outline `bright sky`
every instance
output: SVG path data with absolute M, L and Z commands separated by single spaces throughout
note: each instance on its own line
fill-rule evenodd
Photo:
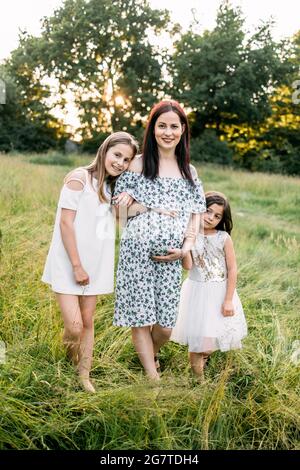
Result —
M 17 47 L 18 43 L 18 34 L 19 28 L 26 28 L 30 34 L 38 34 L 40 29 L 40 18 L 50 15 L 54 9 L 62 4 L 62 0 L 0 0 L 0 60 L 8 56 L 10 51 Z M 276 22 L 276 26 L 274 30 L 274 37 L 277 39 L 284 37 L 291 36 L 300 29 L 300 4 L 299 0 L 231 0 L 232 5 L 240 5 L 246 18 L 246 26 L 250 30 L 262 20 L 269 19 L 272 15 Z M 217 9 L 221 0 L 149 0 L 152 7 L 159 8 L 165 8 L 171 11 L 173 19 L 182 24 L 183 28 L 187 28 L 192 18 L 192 9 L 197 9 L 197 16 L 203 29 L 209 29 L 213 28 Z

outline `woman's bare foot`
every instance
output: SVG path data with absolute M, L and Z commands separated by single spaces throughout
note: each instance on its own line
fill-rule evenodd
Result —
M 151 373 L 153 374 L 147 373 L 147 376 L 150 381 L 152 381 L 156 382 L 160 381 L 160 376 L 158 372 L 154 373 Z
M 160 364 L 159 360 L 158 355 L 155 355 L 154 357 L 155 365 L 157 372 L 160 373 L 161 371 Z

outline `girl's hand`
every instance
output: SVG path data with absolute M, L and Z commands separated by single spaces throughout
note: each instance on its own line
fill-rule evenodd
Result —
M 76 283 L 80 285 L 84 286 L 89 284 L 89 276 L 83 268 L 82 266 L 77 266 L 73 268 L 73 272 L 75 279 Z
M 195 227 L 191 226 L 189 227 L 188 228 L 185 233 L 185 238 L 190 238 L 195 239 L 196 237 L 196 231 Z
M 177 249 L 169 249 L 168 251 L 168 255 L 160 256 L 152 256 L 152 260 L 154 261 L 163 262 L 169 262 L 178 260 L 183 258 L 183 253 L 181 249 L 179 248 L 175 248 Z
M 234 313 L 233 303 L 230 301 L 224 301 L 223 305 L 222 306 L 222 314 L 224 317 L 233 316 L 235 312 Z
M 134 199 L 126 192 L 123 192 L 118 195 L 119 196 L 115 196 L 111 199 L 113 200 L 115 205 L 128 207 L 133 203 Z

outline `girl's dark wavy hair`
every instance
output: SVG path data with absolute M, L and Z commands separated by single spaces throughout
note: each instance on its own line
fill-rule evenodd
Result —
M 154 133 L 155 124 L 159 116 L 164 113 L 172 111 L 178 115 L 181 123 L 184 124 L 185 128 L 180 140 L 175 149 L 175 153 L 180 171 L 183 177 L 190 181 L 194 186 L 194 181 L 192 177 L 189 164 L 190 160 L 190 135 L 188 119 L 184 111 L 179 104 L 179 103 L 173 100 L 165 100 L 156 104 L 151 110 L 144 136 L 142 151 L 143 159 L 143 169 L 142 174 L 146 177 L 153 179 L 158 175 L 159 167 L 159 157 L 158 148 Z
M 219 223 L 216 227 L 216 229 L 226 231 L 230 235 L 233 228 L 233 224 L 230 205 L 226 197 L 223 193 L 215 191 L 210 191 L 205 193 L 206 203 L 207 208 L 214 204 L 217 204 L 224 207 L 222 218 Z

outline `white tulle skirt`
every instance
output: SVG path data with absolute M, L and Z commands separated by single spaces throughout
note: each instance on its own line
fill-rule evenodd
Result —
M 182 286 L 178 318 L 170 339 L 181 344 L 188 345 L 189 352 L 212 352 L 216 350 L 227 351 L 233 349 L 240 349 L 242 346 L 241 341 L 247 334 L 247 326 L 241 302 L 236 291 L 233 297 L 233 302 L 235 314 L 230 317 L 224 317 L 221 312 L 221 308 L 225 298 L 227 281 L 219 282 L 202 282 L 186 279 Z

